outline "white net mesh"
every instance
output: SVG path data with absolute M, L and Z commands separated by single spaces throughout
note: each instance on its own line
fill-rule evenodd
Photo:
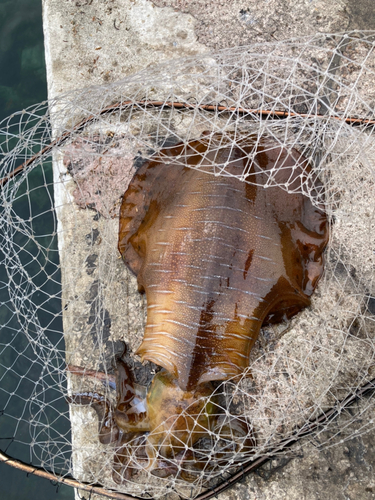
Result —
M 0 218 L 1 260 L 1 300 L 0 403 L 2 426 L 2 449 L 15 458 L 28 450 L 30 460 L 35 466 L 142 497 L 162 497 L 170 493 L 189 498 L 220 482 L 252 460 L 276 453 L 287 453 L 282 446 L 288 438 L 314 430 L 313 439 L 325 448 L 352 436 L 352 422 L 363 415 L 362 433 L 374 428 L 365 412 L 374 405 L 372 395 L 363 398 L 357 412 L 346 412 L 341 402 L 362 390 L 374 377 L 375 293 L 374 270 L 375 248 L 375 144 L 373 133 L 375 64 L 373 35 L 354 33 L 350 35 L 321 35 L 295 40 L 230 49 L 214 54 L 197 56 L 148 69 L 114 84 L 77 91 L 13 115 L 1 123 L 1 214 Z M 171 161 L 170 170 L 187 165 L 215 180 L 236 177 L 235 182 L 282 191 L 286 199 L 300 193 L 328 217 L 329 235 L 324 272 L 308 306 L 286 322 L 263 326 L 241 376 L 214 382 L 213 394 L 204 397 L 199 410 L 183 410 L 187 427 L 183 437 L 170 424 L 179 417 L 171 414 L 154 428 L 132 433 L 120 428 L 114 416 L 119 407 L 114 378 L 114 359 L 127 343 L 126 360 L 138 385 L 132 405 L 141 405 L 146 389 L 159 368 L 148 360 L 142 365 L 135 353 L 143 338 L 147 313 L 145 296 L 138 293 L 136 277 L 124 265 L 117 250 L 120 201 L 132 178 L 147 160 Z M 278 158 L 266 168 L 257 167 L 259 149 Z M 334 407 L 342 414 L 339 428 L 326 417 Z M 111 437 L 99 440 L 100 420 Z M 201 423 L 211 411 L 210 424 Z M 17 175 L 10 174 L 23 163 Z M 292 157 L 292 168 L 285 158 Z M 147 411 L 153 411 L 151 399 Z

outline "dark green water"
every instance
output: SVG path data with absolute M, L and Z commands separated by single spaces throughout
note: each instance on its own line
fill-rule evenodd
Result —
M 0 121 L 15 111 L 21 110 L 35 103 L 45 100 L 47 95 L 42 24 L 42 9 L 40 0 L 0 0 Z M 47 480 L 25 474 L 0 462 L 0 499 L 5 500 L 24 500 L 74 499 L 73 489 L 65 486 L 58 487 Z M 8 450 L 9 454 L 28 462 L 30 457 L 23 446 L 11 445 Z M 0 418 L 0 448 L 4 451 L 7 447 L 7 442 L 4 437 L 9 437 L 9 424 L 5 428 Z M 0 315 L 1 327 L 2 344 L 15 327 L 9 323 L 4 327 L 5 315 Z M 58 330 L 62 326 L 52 325 L 54 330 Z M 41 206 L 43 211 L 43 200 L 39 200 Z M 60 307 L 57 302 L 53 307 Z M 6 392 L 10 388 L 3 387 Z

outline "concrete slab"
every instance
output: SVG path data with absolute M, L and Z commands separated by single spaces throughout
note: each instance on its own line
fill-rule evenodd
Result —
M 43 0 L 49 96 L 88 85 L 115 81 L 139 70 L 176 57 L 202 54 L 212 48 L 230 47 L 260 41 L 273 41 L 295 35 L 304 35 L 318 31 L 343 31 L 351 27 L 365 28 L 368 8 L 367 2 L 317 0 L 307 1 L 270 0 L 264 3 L 222 0 L 215 3 L 202 1 L 93 0 L 64 3 L 58 0 Z M 56 154 L 54 168 L 56 184 L 55 197 L 59 222 L 59 242 L 63 287 L 64 327 L 68 362 L 77 365 L 87 364 L 92 369 L 109 370 L 112 357 L 120 346 L 119 340 L 124 338 L 135 351 L 142 337 L 144 325 L 144 301 L 138 294 L 135 280 L 117 258 L 117 220 L 80 207 L 76 193 L 77 185 L 70 174 L 78 167 L 74 147 Z M 219 498 L 296 499 L 319 499 L 324 495 L 331 499 L 360 499 L 375 498 L 375 485 L 372 477 L 374 436 L 370 433 L 319 453 L 317 449 L 319 443 L 331 438 L 326 434 L 276 459 L 241 484 L 222 494 Z M 94 411 L 88 409 L 71 408 L 74 455 L 74 473 L 79 480 L 96 481 L 99 476 L 107 478 L 106 485 L 115 487 L 109 480 L 113 454 L 99 444 L 96 437 L 97 423 Z M 317 315 L 314 310 L 305 312 L 290 334 L 279 339 L 266 330 L 253 354 L 254 358 L 261 353 L 269 358 L 269 365 L 279 357 L 279 352 L 294 346 L 303 358 L 309 351 L 309 337 L 302 348 L 298 340 Z M 322 348 L 311 361 L 321 366 L 320 379 L 330 376 L 330 359 L 324 357 L 324 349 L 331 338 L 325 331 L 314 342 Z M 365 352 L 363 343 L 349 355 L 355 373 L 356 361 L 368 358 L 367 365 L 371 364 L 372 351 Z M 71 390 L 99 390 L 97 382 L 86 383 L 74 375 L 69 380 Z M 116 126 L 111 129 L 110 123 L 101 129 L 97 145 L 102 146 L 103 134 L 125 134 L 129 131 Z M 362 419 L 358 423 L 359 432 L 374 418 L 374 413 L 364 402 Z M 360 306 L 352 293 L 346 295 L 341 311 L 355 310 Z M 332 431 L 332 443 L 343 439 L 346 416 Z M 327 295 L 316 295 L 316 309 L 333 308 L 327 301 Z M 347 323 L 352 317 L 337 314 L 332 320 L 332 334 L 338 322 Z M 340 378 L 349 387 L 357 377 L 347 370 Z M 134 144 L 125 142 L 129 158 L 138 154 Z M 351 243 L 345 228 L 339 241 L 347 246 Z M 141 377 L 147 375 L 133 356 L 133 362 Z M 358 268 L 361 255 L 354 252 L 353 268 Z M 311 395 L 309 382 L 306 378 L 306 402 Z M 266 373 L 263 365 L 259 370 L 259 384 Z M 331 402 L 328 394 L 321 403 L 323 409 Z M 80 177 L 81 197 L 87 197 Z M 138 495 L 143 487 L 134 487 L 131 492 Z M 94 126 L 90 131 L 91 143 L 96 131 Z M 282 384 L 282 376 L 278 375 L 275 384 Z M 362 91 L 367 92 L 371 86 L 371 80 Z M 373 268 L 370 260 L 367 275 Z M 340 289 L 348 290 L 340 281 Z M 62 126 L 55 122 L 56 130 Z

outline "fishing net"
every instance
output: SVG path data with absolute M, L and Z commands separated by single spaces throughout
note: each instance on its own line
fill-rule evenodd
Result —
M 265 457 L 292 452 L 284 447 L 294 441 L 294 450 L 310 440 L 324 448 L 353 437 L 353 424 L 361 418 L 356 434 L 374 429 L 371 417 L 375 345 L 375 185 L 375 141 L 373 136 L 375 87 L 374 35 L 354 33 L 342 35 L 319 35 L 273 43 L 233 48 L 212 54 L 191 57 L 148 68 L 117 83 L 75 91 L 16 113 L 1 123 L 1 190 L 0 241 L 1 297 L 0 402 L 1 448 L 9 457 L 22 459 L 59 477 L 73 477 L 83 483 L 104 485 L 108 489 L 141 497 L 194 497 Z M 146 297 L 138 292 L 136 277 L 125 265 L 118 252 L 119 212 L 121 199 L 134 174 L 151 158 L 161 162 L 196 168 L 216 181 L 230 177 L 265 190 L 277 186 L 287 197 L 301 193 L 316 209 L 324 211 L 330 226 L 324 272 L 307 307 L 288 320 L 263 327 L 242 375 L 214 383 L 213 394 L 204 396 L 200 412 L 183 411 L 186 421 L 191 420 L 185 437 L 171 447 L 171 427 L 153 430 L 161 434 L 152 451 L 146 446 L 147 432 L 122 441 L 100 442 L 98 432 L 100 408 L 116 409 L 115 358 L 127 348 L 124 358 L 139 385 L 147 387 L 160 368 L 147 360 L 143 365 L 135 353 L 143 338 L 147 313 Z M 279 159 L 269 167 L 251 176 L 248 165 L 256 165 L 259 146 Z M 191 437 L 210 404 L 218 419 L 198 440 Z M 230 151 L 249 159 L 245 170 L 233 168 Z M 205 141 L 205 148 L 195 163 L 199 141 Z M 291 172 L 302 165 L 297 183 Z M 287 166 L 287 157 L 294 157 L 294 167 Z M 240 145 L 251 142 L 251 152 Z M 169 422 L 182 417 L 169 415 Z

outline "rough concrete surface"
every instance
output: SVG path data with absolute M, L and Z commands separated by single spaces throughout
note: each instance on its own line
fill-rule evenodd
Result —
M 179 0 L 87 0 L 74 2 L 66 0 L 43 0 L 48 82 L 50 97 L 75 88 L 117 80 L 146 67 L 172 58 L 197 54 L 213 49 L 264 41 L 272 41 L 319 32 L 331 32 L 375 28 L 375 8 L 370 0 L 336 0 L 270 0 L 261 2 L 253 0 L 219 0 L 215 2 Z M 111 317 L 111 332 L 107 334 L 115 341 L 122 336 L 134 347 L 138 345 L 142 334 L 143 316 L 138 313 L 142 302 L 137 295 L 135 281 L 116 260 L 116 221 L 95 220 L 95 214 L 72 204 L 75 186 L 68 173 L 62 156 L 55 161 L 55 172 L 61 181 L 56 187 L 55 198 L 61 207 L 70 206 L 69 212 L 62 209 L 58 213 L 61 235 L 59 246 L 66 291 L 74 278 L 79 297 L 69 297 L 68 292 L 63 297 L 68 311 L 64 317 L 64 329 L 73 335 L 67 336 L 67 350 L 76 355 L 68 361 L 78 365 L 96 350 L 95 328 L 103 328 L 96 321 L 98 309 L 103 324 Z M 375 434 L 367 433 L 323 451 L 318 451 L 318 442 L 305 443 L 288 457 L 275 458 L 241 483 L 220 495 L 221 499 L 296 499 L 317 500 L 322 498 L 359 500 L 375 498 L 375 483 L 373 477 Z M 112 273 L 124 274 L 123 283 L 127 283 L 129 295 L 123 301 L 122 310 L 127 310 L 127 329 L 123 327 L 116 300 L 123 292 L 111 286 L 114 277 Z M 73 334 L 88 328 L 94 343 L 89 351 L 85 345 L 79 350 Z M 72 413 L 73 437 L 76 441 L 88 439 L 79 432 L 82 410 L 74 409 Z M 77 477 L 88 480 L 95 475 L 97 464 L 92 464 L 92 470 L 79 471 L 80 459 L 77 455 Z M 366 411 L 358 423 L 358 429 L 375 416 L 375 412 Z M 98 365 L 91 368 L 101 369 L 115 352 L 108 352 L 108 359 L 98 359 Z M 112 247 L 114 252 L 104 251 L 101 259 L 101 241 Z M 98 291 L 97 278 L 99 273 L 105 277 Z M 334 431 L 339 435 L 332 439 L 341 440 L 339 423 Z M 111 290 L 111 295 L 103 299 L 103 290 Z M 97 425 L 94 417 L 91 423 L 93 431 Z M 132 328 L 133 337 L 128 336 L 129 324 Z M 69 302 L 75 303 L 69 311 Z M 80 385 L 74 379 L 69 383 Z M 64 259 L 68 264 L 64 272 Z
M 194 31 L 195 19 L 189 14 L 181 15 L 172 8 L 161 9 L 156 7 L 148 0 L 114 0 L 74 1 L 45 0 L 43 4 L 49 97 L 74 89 L 117 80 L 153 64 L 170 59 L 198 53 L 207 50 L 202 44 L 198 43 Z
M 163 7 L 169 6 L 191 15 L 196 19 L 195 30 L 199 42 L 215 49 L 237 45 L 244 45 L 259 41 L 274 41 L 296 36 L 302 36 L 321 32 L 330 33 L 341 32 L 355 29 L 370 30 L 375 28 L 374 6 L 371 0 L 338 0 L 334 2 L 327 0 L 265 0 L 261 2 L 254 0 L 219 0 L 215 2 L 210 2 L 206 0 L 154 0 L 154 4 Z
M 347 30 L 350 22 L 350 16 L 346 8 L 348 3 L 343 0 L 332 2 L 328 0 L 266 0 L 262 2 L 255 0 L 220 0 L 216 2 L 211 2 L 204 0 L 155 0 L 154 3 L 159 6 L 170 6 L 192 15 L 198 20 L 196 27 L 196 33 L 200 42 L 215 49 L 237 45 L 244 45 L 259 41 L 273 41 L 320 32 L 338 32 Z

